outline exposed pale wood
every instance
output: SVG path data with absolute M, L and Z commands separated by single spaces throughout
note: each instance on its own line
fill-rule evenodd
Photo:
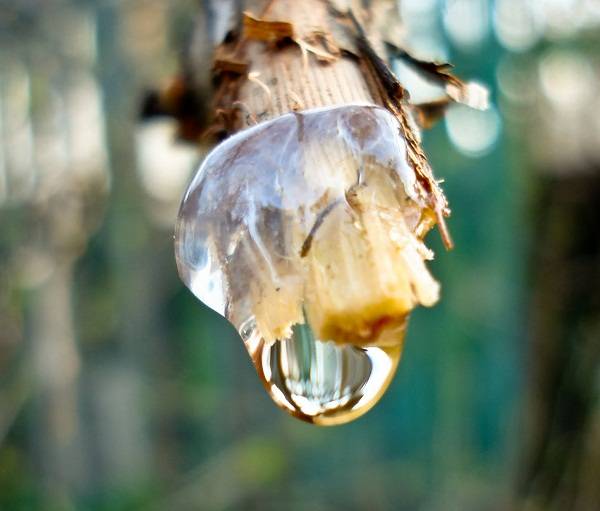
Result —
M 249 63 L 249 79 L 244 79 L 241 84 L 232 85 L 226 82 L 217 93 L 217 108 L 236 107 L 240 113 L 234 126 L 238 129 L 293 111 L 351 103 L 384 104 L 384 100 L 374 80 L 369 77 L 360 61 L 348 54 L 340 53 L 341 49 L 353 48 L 353 42 L 346 33 L 343 24 L 332 16 L 328 9 L 328 2 L 321 0 L 275 0 L 269 2 L 263 12 L 252 12 L 252 16 L 266 21 L 289 22 L 293 25 L 295 43 L 291 41 L 283 47 L 277 44 L 267 44 L 263 41 L 244 39 L 244 34 L 230 55 Z M 325 62 L 328 53 L 332 57 Z M 331 47 L 326 43 L 326 39 L 330 41 Z M 320 53 L 315 54 L 310 48 Z

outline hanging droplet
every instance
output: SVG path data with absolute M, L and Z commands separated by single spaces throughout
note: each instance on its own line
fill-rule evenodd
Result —
M 228 319 L 239 330 L 260 377 L 274 401 L 296 417 L 318 424 L 339 424 L 358 417 L 374 405 L 386 389 L 398 364 L 409 313 L 417 304 L 430 305 L 437 301 L 439 289 L 423 262 L 433 256 L 421 240 L 433 224 L 432 214 L 419 193 L 413 169 L 407 164 L 405 140 L 401 137 L 396 118 L 383 108 L 363 105 L 347 105 L 298 113 L 287 114 L 237 134 L 219 145 L 204 161 L 183 199 L 176 228 L 176 256 L 180 277 L 198 298 Z
M 333 425 L 345 423 L 367 412 L 382 396 L 394 375 L 402 352 L 402 336 L 398 340 L 398 344 L 385 347 L 370 346 L 360 347 L 315 339 L 311 329 L 306 323 L 293 326 L 291 337 L 268 344 L 261 338 L 252 320 L 241 329 L 241 334 L 262 382 L 276 404 L 300 419 L 320 425 Z

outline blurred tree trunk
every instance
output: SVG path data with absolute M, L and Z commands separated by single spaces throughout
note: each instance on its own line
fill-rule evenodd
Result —
M 40 475 L 51 503 L 62 508 L 69 508 L 74 488 L 79 490 L 83 482 L 83 451 L 81 443 L 79 418 L 77 405 L 78 395 L 76 383 L 80 362 L 75 340 L 72 312 L 72 260 L 58 265 L 46 282 L 41 285 L 34 297 L 30 312 L 33 325 L 31 338 L 32 344 L 31 348 L 36 382 L 39 393 L 34 401 L 36 418 L 32 433 L 37 450 Z
M 598 404 L 598 369 L 600 361 L 600 230 L 598 208 L 600 201 L 600 173 L 598 168 L 580 172 L 543 178 L 535 216 L 539 221 L 532 262 L 534 292 L 531 306 L 530 391 L 526 409 L 527 446 L 519 489 L 527 510 L 555 510 L 590 511 L 600 509 L 600 486 L 597 481 L 600 470 L 600 408 Z

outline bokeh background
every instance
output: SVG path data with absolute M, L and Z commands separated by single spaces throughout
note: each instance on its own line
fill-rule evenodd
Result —
M 0 510 L 424 510 L 600 510 L 600 227 L 600 1 L 592 0 L 400 0 L 399 6 L 409 47 L 420 57 L 455 62 L 458 75 L 481 81 L 492 90 L 493 107 L 485 113 L 453 106 L 445 120 L 424 136 L 427 151 L 451 201 L 455 251 L 446 254 L 435 232 L 429 239 L 438 256 L 432 267 L 443 286 L 443 300 L 434 308 L 414 313 L 400 370 L 382 402 L 358 422 L 326 430 L 301 423 L 276 408 L 263 389 L 235 329 L 194 299 L 177 278 L 173 254 L 173 225 L 179 199 L 203 151 L 174 141 L 175 125 L 165 118 L 140 123 L 139 110 L 145 89 L 166 83 L 176 72 L 194 22 L 211 23 L 209 0 L 0 0 Z M 409 70 L 396 63 L 396 71 L 417 97 L 424 91 Z

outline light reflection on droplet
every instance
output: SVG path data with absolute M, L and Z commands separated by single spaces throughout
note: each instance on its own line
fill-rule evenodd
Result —
M 499 136 L 501 124 L 500 118 L 495 108 L 491 107 L 487 110 L 483 111 L 470 109 L 461 105 L 456 105 L 449 110 L 446 117 L 446 127 L 448 135 L 450 139 L 457 149 L 467 156 L 478 157 L 482 156 L 490 152 L 493 148 Z

